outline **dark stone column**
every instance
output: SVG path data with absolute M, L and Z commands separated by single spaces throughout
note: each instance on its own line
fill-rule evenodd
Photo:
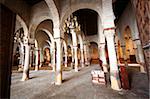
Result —
M 14 13 L 3 5 L 1 3 L 0 5 L 0 99 L 6 98 L 10 98 L 10 92 L 11 76 L 12 59 L 13 47 L 13 35 L 15 27 L 15 15 L 16 17 L 15 13 Z

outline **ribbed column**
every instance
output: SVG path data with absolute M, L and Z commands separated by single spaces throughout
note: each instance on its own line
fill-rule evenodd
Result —
M 109 30 L 104 30 L 104 34 L 106 38 L 107 42 L 108 52 L 109 56 L 110 68 L 110 74 L 111 84 L 111 88 L 115 90 L 120 90 L 120 86 L 121 88 L 120 83 L 119 72 L 117 64 L 117 59 L 115 50 L 114 41 L 114 35 L 115 31 L 112 29 L 107 29 Z

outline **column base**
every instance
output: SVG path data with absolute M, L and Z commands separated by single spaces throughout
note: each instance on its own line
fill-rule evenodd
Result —
M 35 66 L 35 71 L 38 71 L 39 70 L 39 66 Z
M 75 68 L 75 72 L 78 72 L 80 70 L 76 69 Z
M 111 71 L 110 74 L 111 84 L 111 88 L 114 90 L 120 91 L 121 89 L 121 85 L 118 72 L 116 71 Z
M 108 71 L 108 65 L 102 65 L 103 69 L 103 70 L 106 74 Z
M 24 81 L 29 79 L 29 68 L 28 70 L 24 70 L 23 73 L 23 75 L 21 81 Z
M 28 74 L 24 73 L 23 74 L 21 81 L 25 81 L 29 79 Z
M 23 66 L 21 65 L 18 66 L 18 71 L 21 72 L 23 71 Z
M 53 67 L 52 71 L 55 72 L 56 72 L 56 68 Z
M 75 66 L 75 72 L 76 72 L 80 71 L 78 70 L 78 66 Z
M 71 66 L 71 68 L 74 69 L 74 63 L 72 61 Z
M 82 63 L 81 66 L 84 67 L 85 67 L 84 63 Z
M 139 63 L 140 65 L 140 72 L 142 73 L 146 73 L 145 69 L 144 68 L 144 63 Z
M 57 71 L 56 76 L 55 85 L 61 85 L 62 83 L 62 73 L 58 72 Z
M 65 67 L 67 67 L 67 63 L 65 63 Z

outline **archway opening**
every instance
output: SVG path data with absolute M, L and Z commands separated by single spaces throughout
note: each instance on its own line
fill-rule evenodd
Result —
M 125 51 L 126 59 L 128 63 L 137 63 L 136 60 L 135 52 L 134 43 L 132 39 L 131 32 L 131 30 L 129 26 L 128 25 L 125 29 L 124 33 L 125 47 Z
M 90 42 L 89 51 L 91 59 L 90 62 L 92 64 L 99 64 L 99 59 L 98 56 L 99 58 L 98 49 L 98 44 L 94 42 Z
M 98 31 L 98 13 L 96 11 L 89 9 L 80 9 L 74 12 L 73 13 L 74 16 L 77 16 L 77 20 L 81 26 L 81 30 L 85 33 L 85 35 L 89 36 L 94 35 L 96 35 Z

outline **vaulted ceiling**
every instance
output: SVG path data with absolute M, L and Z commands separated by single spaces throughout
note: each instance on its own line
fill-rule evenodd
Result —
M 115 21 L 116 23 L 125 9 L 130 0 L 114 0 L 113 3 L 113 9 L 116 19 Z

